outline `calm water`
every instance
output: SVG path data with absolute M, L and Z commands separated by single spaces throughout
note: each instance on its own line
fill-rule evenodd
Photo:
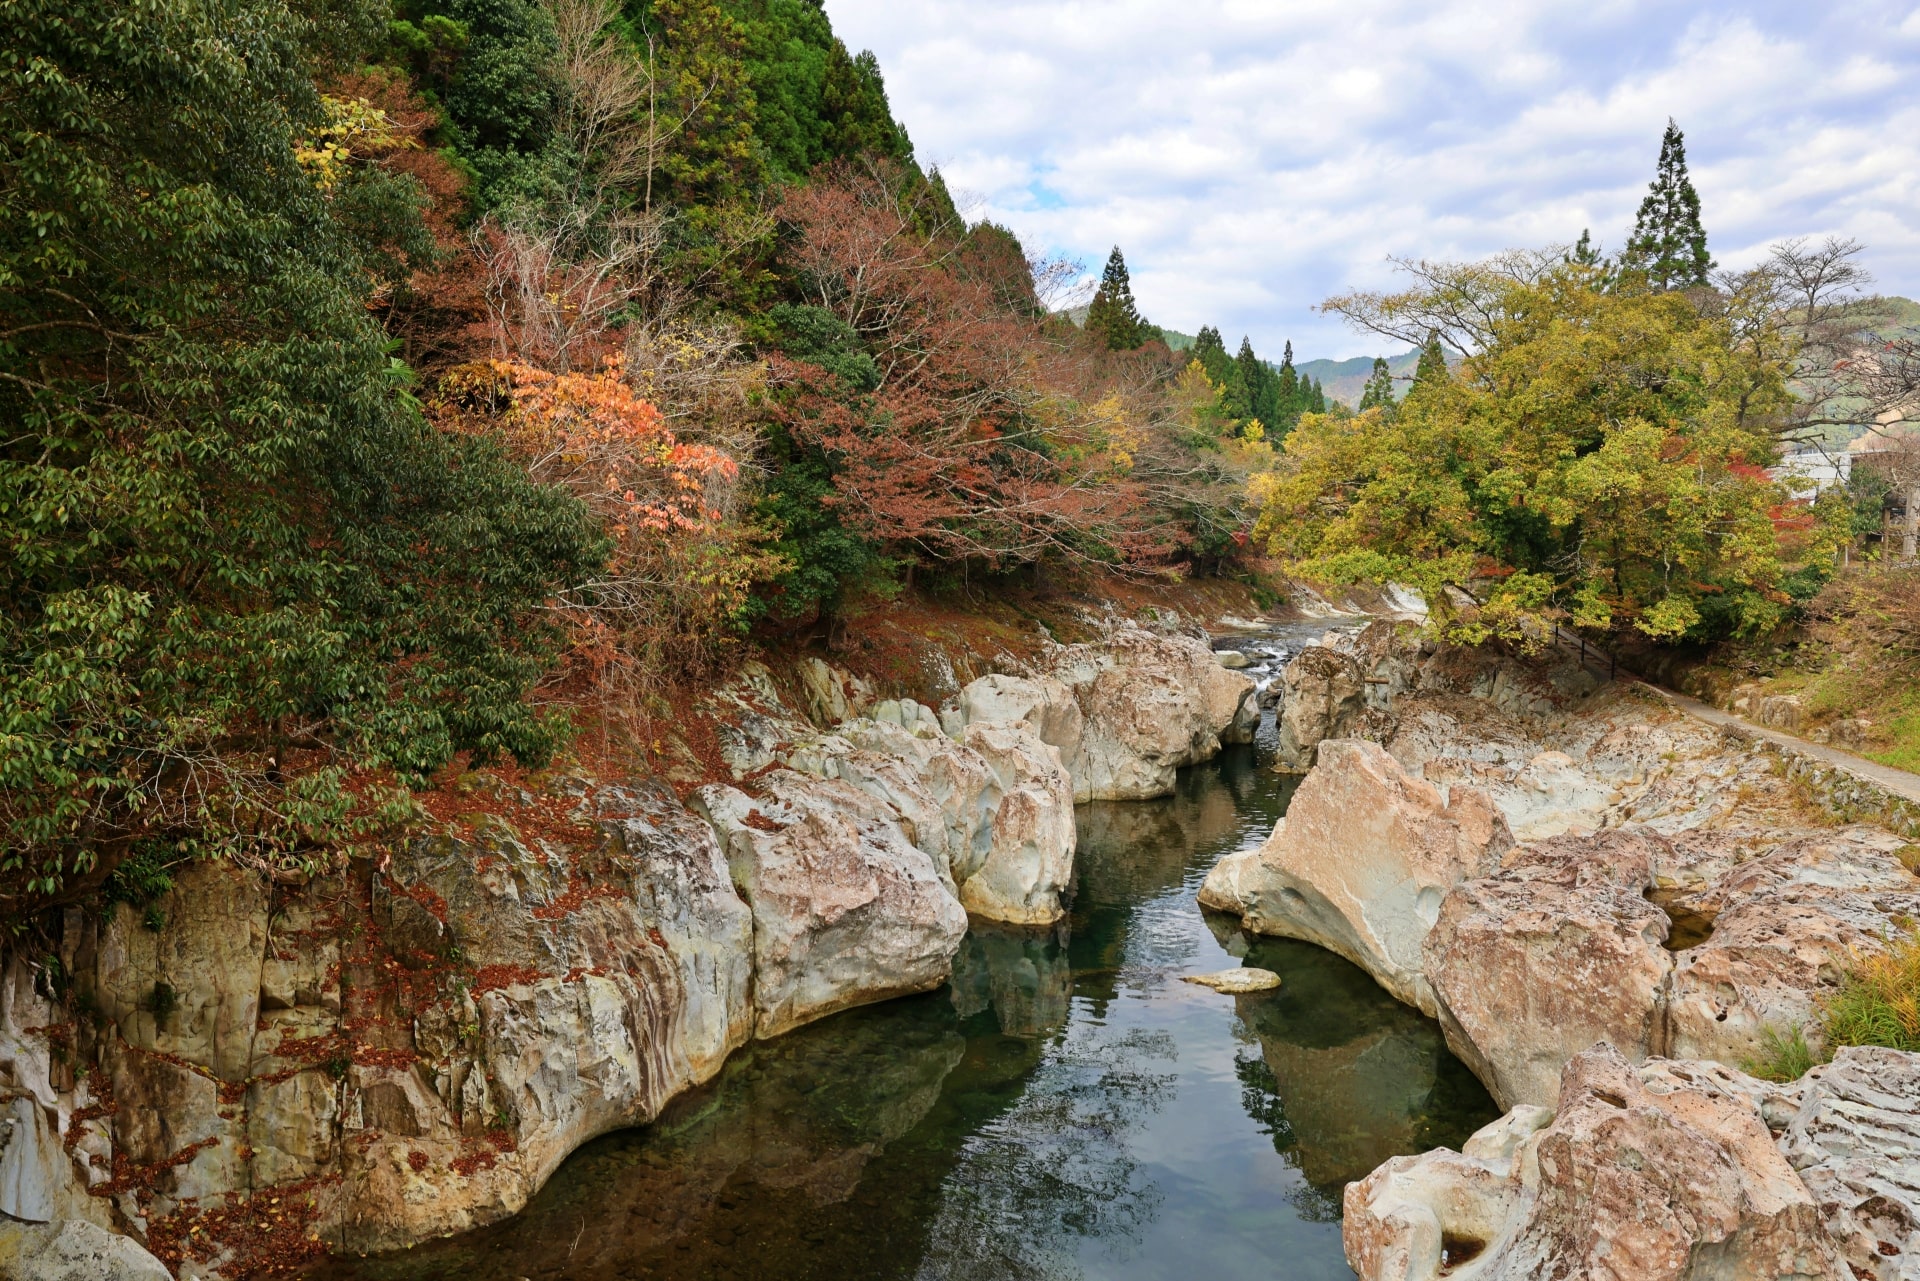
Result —
M 736 1055 L 714 1083 L 677 1101 L 654 1126 L 601 1139 L 574 1155 L 520 1217 L 479 1233 L 380 1259 L 331 1265 L 333 1281 L 701 1279 L 1164 1281 L 1348 1278 L 1338 1224 L 1341 1188 L 1392 1155 L 1459 1143 L 1497 1113 L 1483 1089 L 1445 1050 L 1438 1027 L 1391 1000 L 1357 968 L 1306 944 L 1242 938 L 1230 921 L 1205 918 L 1194 903 L 1200 881 L 1219 856 L 1260 842 L 1284 808 L 1292 783 L 1254 766 L 1249 749 L 1233 749 L 1218 763 L 1188 771 L 1175 799 L 1082 807 L 1078 887 L 1070 921 L 1048 936 L 975 929 L 947 990 L 840 1015 Z M 1228 998 L 1177 978 L 1233 966 L 1240 958 L 1283 975 L 1278 991 Z

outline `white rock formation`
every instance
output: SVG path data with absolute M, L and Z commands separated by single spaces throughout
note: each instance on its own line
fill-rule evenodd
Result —
M 759 799 L 716 784 L 697 793 L 697 804 L 723 838 L 732 875 L 753 913 L 754 1028 L 756 1036 L 771 1037 L 840 1009 L 939 986 L 950 974 L 952 957 L 966 931 L 966 915 L 941 869 L 901 831 L 896 809 L 845 782 L 780 769 L 759 779 Z
M 10 1223 L 0 1218 L 0 1276 L 10 1281 L 173 1281 L 166 1267 L 136 1241 L 81 1219 L 69 1219 L 49 1224 Z

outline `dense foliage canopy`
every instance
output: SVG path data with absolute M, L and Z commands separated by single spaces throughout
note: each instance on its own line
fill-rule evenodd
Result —
M 1379 332 L 1432 332 L 1423 373 L 1395 412 L 1380 406 L 1349 420 L 1311 415 L 1286 439 L 1287 466 L 1263 481 L 1260 532 L 1275 552 L 1317 576 L 1416 584 L 1456 635 L 1541 639 L 1560 620 L 1599 630 L 1625 626 L 1660 639 L 1766 630 L 1816 586 L 1836 544 L 1831 512 L 1791 507 L 1765 469 L 1778 454 L 1774 430 L 1789 403 L 1787 345 L 1776 341 L 1763 290 L 1689 298 L 1543 253 L 1466 265 L 1418 265 L 1416 287 L 1396 295 L 1351 295 L 1328 304 Z M 1458 376 L 1445 378 L 1435 343 L 1442 337 L 1469 354 Z M 1468 589 L 1479 603 L 1464 608 L 1451 590 Z
M 432 251 L 417 217 L 418 188 L 380 169 L 343 163 L 353 110 L 315 91 L 315 57 L 349 56 L 371 13 L 348 2 L 296 10 L 279 0 L 160 0 L 133 8 L 106 0 L 14 0 L 0 72 L 0 419 L 9 425 L 0 455 L 0 810 L 6 851 L 0 895 L 53 892 L 73 873 L 105 868 L 141 841 L 216 841 L 246 854 L 276 859 L 334 834 L 351 805 L 338 789 L 347 762 L 423 776 L 460 751 L 541 758 L 555 734 L 524 698 L 551 641 L 539 606 L 598 562 L 602 544 L 575 500 L 531 481 L 489 437 L 447 438 L 426 425 L 367 303 L 386 275 Z M 328 766 L 283 786 L 297 754 Z

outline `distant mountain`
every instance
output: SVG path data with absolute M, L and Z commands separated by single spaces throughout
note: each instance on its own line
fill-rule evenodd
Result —
M 1328 397 L 1343 403 L 1350 408 L 1356 405 L 1372 372 L 1374 356 L 1362 356 L 1337 361 L 1320 359 L 1295 364 L 1300 376 L 1318 379 Z M 1397 397 L 1404 397 L 1410 386 L 1410 380 L 1418 366 L 1419 348 L 1411 348 L 1404 352 L 1387 358 L 1389 370 L 1395 379 L 1394 389 Z

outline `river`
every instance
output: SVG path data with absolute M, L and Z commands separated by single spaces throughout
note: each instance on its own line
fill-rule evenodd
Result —
M 844 1013 L 736 1054 L 714 1082 L 675 1101 L 654 1125 L 605 1137 L 576 1152 L 520 1216 L 488 1229 L 381 1259 L 331 1261 L 319 1275 L 330 1281 L 598 1281 L 602 1279 L 838 1281 L 1211 1281 L 1351 1279 L 1340 1245 L 1340 1190 L 1390 1156 L 1459 1143 L 1498 1113 L 1482 1087 L 1445 1049 L 1438 1026 L 1385 995 L 1361 970 L 1308 944 L 1242 937 L 1232 921 L 1203 915 L 1194 895 L 1218 857 L 1261 842 L 1284 809 L 1295 782 L 1262 769 L 1244 746 L 1183 774 L 1177 796 L 1160 801 L 1081 806 L 1077 883 L 1069 920 L 1045 936 L 976 927 L 956 961 L 953 983 L 934 993 Z M 1179 980 L 1245 962 L 1279 972 L 1279 990 L 1231 998 Z

